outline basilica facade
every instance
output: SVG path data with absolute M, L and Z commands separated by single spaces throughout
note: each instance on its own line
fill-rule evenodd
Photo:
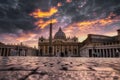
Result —
M 66 56 L 64 57 L 75 56 L 79 56 L 80 55 L 79 52 L 80 54 L 79 49 L 80 42 L 78 42 L 78 38 L 76 37 L 71 38 L 67 37 L 66 36 L 66 35 L 62 30 L 60 27 L 59 29 L 56 33 L 52 39 L 52 56 L 64 56 L 62 57 Z M 39 38 L 38 44 L 39 54 L 39 56 L 49 56 L 50 55 L 49 52 L 50 48 L 49 50 L 49 40 L 50 42 L 49 38 L 47 39 L 42 36 Z

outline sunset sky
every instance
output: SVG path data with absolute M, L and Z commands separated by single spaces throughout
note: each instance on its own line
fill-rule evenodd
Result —
M 17 44 L 18 43 L 22 42 L 27 45 L 32 46 L 36 45 L 37 47 L 38 39 L 41 36 L 45 36 L 43 37 L 48 38 L 49 32 L 49 24 L 51 21 L 52 19 L 53 27 L 53 37 L 60 26 L 66 34 L 67 37 L 71 37 L 76 36 L 78 37 L 79 41 L 83 41 L 87 36 L 87 34 L 96 34 L 112 36 L 117 35 L 116 29 L 120 29 L 120 0 L 0 0 L 0 42 Z

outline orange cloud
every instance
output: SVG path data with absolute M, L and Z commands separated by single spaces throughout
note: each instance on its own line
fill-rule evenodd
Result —
M 59 7 L 63 6 L 62 5 L 62 3 L 60 2 L 56 5 Z
M 57 19 L 47 20 L 49 21 L 44 21 L 40 19 L 40 20 L 35 23 L 35 25 L 36 25 L 40 28 L 42 29 L 49 25 L 52 21 L 53 25 L 55 23 L 57 23 Z
M 99 26 L 100 27 L 104 27 L 108 25 L 119 21 L 115 16 L 116 15 L 111 13 L 107 18 L 103 19 L 93 20 L 80 22 L 74 23 L 73 25 L 77 26 L 81 29 L 92 28 L 90 27 L 95 27 Z M 114 19 L 111 18 L 114 17 Z
M 32 13 L 30 15 L 35 17 L 36 18 L 40 18 L 49 17 L 58 12 L 57 8 L 55 7 L 54 7 L 50 8 L 51 9 L 47 12 L 45 12 L 39 9 L 37 9 Z
M 68 3 L 72 2 L 72 0 L 66 0 L 67 4 Z
M 87 27 L 100 26 L 104 26 L 108 24 L 110 24 L 119 20 L 106 19 L 101 19 L 99 20 L 95 20 L 89 21 L 85 21 L 77 23 L 76 24 L 77 26 L 82 27 Z

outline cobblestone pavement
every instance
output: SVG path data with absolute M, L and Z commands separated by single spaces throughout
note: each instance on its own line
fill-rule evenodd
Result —
M 78 58 L 71 57 L 73 58 L 68 57 L 66 58 L 44 57 L 0 57 L 0 80 L 120 80 L 120 59 L 118 58 L 79 58 L 77 57 Z

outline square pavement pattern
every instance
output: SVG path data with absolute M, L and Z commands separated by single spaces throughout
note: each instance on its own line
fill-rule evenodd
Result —
M 57 57 L 18 57 L 14 56 L 16 57 L 0 57 L 0 80 L 120 80 L 120 59 L 118 58 L 79 58 L 69 57 L 65 58 Z

